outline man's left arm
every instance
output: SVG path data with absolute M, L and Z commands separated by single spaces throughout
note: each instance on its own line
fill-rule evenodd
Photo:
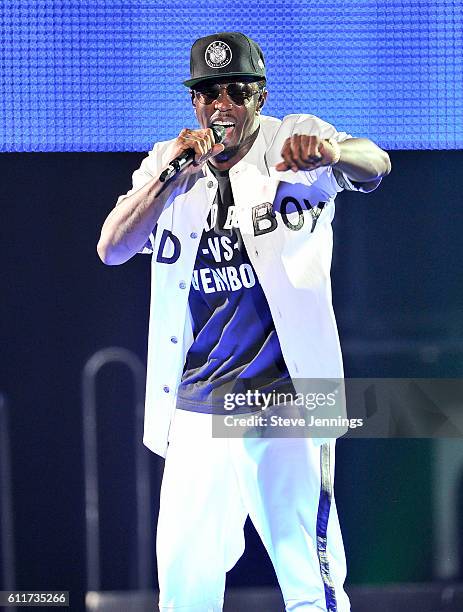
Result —
M 344 174 L 352 181 L 356 183 L 361 183 L 361 190 L 365 192 L 371 191 L 375 189 L 381 181 L 382 177 L 387 176 L 391 170 L 391 162 L 388 154 L 369 139 L 363 138 L 350 138 L 340 143 L 336 143 L 339 148 L 339 161 L 333 167 Z M 332 143 L 331 138 L 327 143 Z
M 381 181 L 382 177 L 388 175 L 391 170 L 391 163 L 388 154 L 369 139 L 363 138 L 349 138 L 341 142 L 337 142 L 332 138 L 326 140 L 313 135 L 294 134 L 285 140 L 281 153 L 283 160 L 275 166 L 276 170 L 283 171 L 292 170 L 296 172 L 300 170 L 314 170 L 322 166 L 332 166 L 334 171 L 342 173 L 351 181 L 358 184 L 361 191 L 368 192 L 376 188 Z

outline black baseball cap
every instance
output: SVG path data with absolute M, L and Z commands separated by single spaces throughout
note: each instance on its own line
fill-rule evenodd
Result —
M 190 59 L 190 70 L 191 78 L 182 83 L 187 87 L 192 87 L 199 82 L 224 77 L 253 77 L 257 80 L 266 79 L 264 56 L 262 50 L 258 44 L 247 36 L 239 32 L 223 32 L 200 38 L 192 44 Z

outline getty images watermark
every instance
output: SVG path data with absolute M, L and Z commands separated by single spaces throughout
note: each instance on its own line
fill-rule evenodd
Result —
M 272 388 L 271 382 L 260 380 L 252 381 L 257 388 L 248 388 L 241 390 L 236 383 L 220 395 L 213 397 L 214 407 L 222 407 L 222 410 L 213 410 L 213 435 L 217 437 L 338 437 L 346 433 L 350 429 L 354 429 L 363 425 L 362 419 L 346 417 L 345 401 L 342 381 L 323 380 L 313 381 L 304 380 L 304 384 L 289 381 L 284 388 Z
M 239 387 L 235 381 L 220 393 L 212 394 L 213 437 L 259 437 L 370 438 L 426 438 L 463 437 L 463 379 L 357 379 L 291 379 L 292 388 L 274 389 L 269 381 L 253 381 L 254 388 L 240 380 Z
M 257 390 L 248 390 L 242 393 L 225 393 L 224 398 L 224 409 L 228 411 L 234 411 L 238 408 L 246 408 L 259 410 L 258 413 L 246 415 L 234 413 L 224 416 L 223 422 L 226 427 L 261 427 L 294 428 L 320 427 L 351 428 L 361 427 L 364 419 L 351 419 L 338 415 L 327 417 L 317 416 L 312 412 L 325 408 L 332 408 L 336 409 L 339 392 L 337 390 L 327 393 L 321 391 L 308 393 L 298 392 L 264 392 Z

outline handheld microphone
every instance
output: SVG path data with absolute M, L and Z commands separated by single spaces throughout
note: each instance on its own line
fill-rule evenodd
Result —
M 175 176 L 192 163 L 193 163 L 195 154 L 194 149 L 190 148 L 171 161 L 166 169 L 161 174 L 159 178 L 160 182 L 164 182 L 169 180 Z M 220 143 L 223 141 L 225 134 L 225 126 L 214 124 L 210 126 L 214 136 L 214 144 Z

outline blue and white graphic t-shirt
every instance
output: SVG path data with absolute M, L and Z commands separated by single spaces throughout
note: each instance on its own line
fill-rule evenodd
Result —
M 202 235 L 196 259 L 189 299 L 193 322 L 194 341 L 188 352 L 177 399 L 177 408 L 199 412 L 224 412 L 221 390 L 240 392 L 257 389 L 262 392 L 276 389 L 280 392 L 295 392 L 284 360 L 267 301 L 247 254 L 234 213 L 235 208 L 228 171 L 221 171 L 210 165 L 211 170 L 217 178 L 219 187 Z M 250 408 L 244 407 L 234 412 L 250 412 Z

